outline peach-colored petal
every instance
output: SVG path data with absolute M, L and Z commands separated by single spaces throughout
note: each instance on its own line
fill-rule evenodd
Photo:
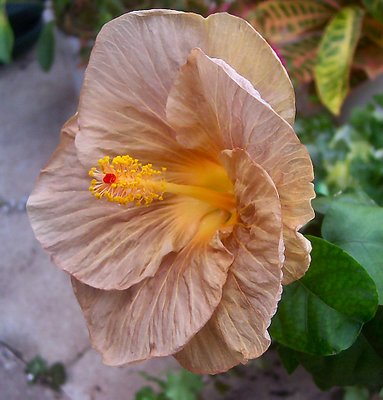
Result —
M 177 131 L 177 140 L 185 146 L 209 153 L 217 152 L 217 146 L 224 148 L 243 148 L 250 154 L 254 161 L 263 167 L 271 177 L 278 191 L 282 207 L 285 240 L 288 244 L 286 248 L 286 260 L 284 270 L 284 283 L 288 283 L 301 277 L 309 265 L 309 242 L 297 231 L 314 216 L 310 202 L 315 195 L 312 183 L 313 175 L 312 163 L 305 147 L 300 143 L 291 126 L 268 105 L 250 83 L 222 60 L 214 60 L 207 56 L 199 49 L 194 49 L 188 57 L 188 62 L 182 67 L 169 96 L 167 113 L 169 121 Z M 189 132 L 196 132 L 192 136 Z
M 74 143 L 74 135 L 77 124 L 74 118 L 64 126 L 61 142 L 48 165 L 42 172 L 35 188 L 28 201 L 28 213 L 36 236 L 43 246 L 53 257 L 56 264 L 83 282 L 94 287 L 106 289 L 125 289 L 155 274 L 164 256 L 172 252 L 179 251 L 195 233 L 201 218 L 211 207 L 194 199 L 174 198 L 146 207 L 128 207 L 95 199 L 88 190 L 90 179 L 87 172 L 77 160 Z
M 162 163 L 173 158 L 175 163 L 179 160 L 181 151 L 166 120 L 165 109 L 169 92 L 180 66 L 184 64 L 190 51 L 196 47 L 200 47 L 207 53 L 225 60 L 236 68 L 255 84 L 262 95 L 277 111 L 290 120 L 294 112 L 294 99 L 291 84 L 284 69 L 270 47 L 247 22 L 229 15 L 214 15 L 205 19 L 195 14 L 157 10 L 125 14 L 105 25 L 97 38 L 86 73 L 80 100 L 79 113 L 80 134 L 76 137 L 76 145 L 79 151 L 78 158 L 88 168 L 105 154 L 115 155 L 128 153 L 144 162 Z
M 220 326 L 216 322 L 216 317 L 214 313 L 212 318 L 192 339 L 182 350 L 174 355 L 177 361 L 186 369 L 194 373 L 201 374 L 216 374 L 224 372 L 244 361 L 242 353 L 229 348 L 224 339 L 224 333 L 220 330 Z
M 268 174 L 258 165 L 253 162 L 243 150 L 224 153 L 224 162 L 235 185 L 235 191 L 239 202 L 238 207 L 240 219 L 231 236 L 225 241 L 225 245 L 234 253 L 235 258 L 228 275 L 228 279 L 224 287 L 222 300 L 212 317 L 206 325 L 175 357 L 186 368 L 198 373 L 217 373 L 222 372 L 241 362 L 260 356 L 269 347 L 270 339 L 267 330 L 280 298 L 281 289 L 283 254 L 281 211 L 277 191 Z
M 263 38 L 254 29 L 249 23 L 240 18 L 224 13 L 210 15 L 207 19 L 209 27 L 209 44 L 206 50 L 202 48 L 209 56 L 221 59 L 231 66 L 242 76 L 251 82 L 251 83 L 261 95 L 264 100 L 283 118 L 291 124 L 294 122 L 295 114 L 295 97 L 293 87 L 286 71 L 279 58 Z
M 149 278 L 127 290 L 121 291 L 107 291 L 95 289 L 72 279 L 76 295 L 86 317 L 93 346 L 102 353 L 104 362 L 110 365 L 120 365 L 153 357 L 169 355 L 179 350 L 208 320 L 221 299 L 223 286 L 227 275 L 227 270 L 233 259 L 232 254 L 225 249 L 217 234 L 208 242 L 192 242 L 180 252 L 169 254 L 164 260 L 154 278 Z

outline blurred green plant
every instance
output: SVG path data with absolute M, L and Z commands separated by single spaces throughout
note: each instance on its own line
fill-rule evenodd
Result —
M 5 8 L 5 0 L 0 0 L 0 62 L 4 63 L 8 63 L 11 61 L 11 57 L 14 39 L 14 35 L 7 16 Z
M 25 371 L 28 381 L 32 384 L 38 383 L 49 387 L 56 391 L 60 391 L 61 386 L 66 382 L 66 373 L 64 365 L 61 363 L 55 363 L 49 366 L 47 362 L 41 356 L 37 356 L 27 363 Z
M 341 192 L 349 191 L 365 193 L 379 205 L 383 205 L 383 93 L 374 97 L 373 101 L 365 107 L 356 108 L 352 112 L 349 122 L 337 128 L 334 121 L 329 114 L 322 114 L 307 118 L 301 118 L 297 120 L 295 128 L 298 135 L 308 148 L 315 167 L 315 185 L 317 193 L 324 195 L 334 195 Z
M 383 381 L 383 166 L 383 95 L 379 95 L 367 106 L 355 109 L 347 123 L 338 128 L 330 115 L 324 114 L 297 121 L 296 129 L 301 139 L 307 146 L 313 158 L 315 174 L 315 187 L 319 196 L 313 203 L 317 216 L 307 231 L 315 231 L 317 237 L 307 235 L 312 245 L 312 263 L 306 275 L 299 281 L 286 286 L 270 329 L 272 337 L 278 344 L 278 352 L 287 371 L 291 374 L 300 364 L 312 374 L 314 380 L 321 389 L 326 390 L 334 386 L 345 387 L 345 400 L 366 398 L 382 389 Z
M 286 65 L 291 77 L 298 83 L 307 83 L 315 80 L 317 91 L 322 102 L 332 113 L 338 115 L 344 100 L 349 90 L 351 72 L 358 79 L 352 79 L 359 83 L 361 70 L 366 78 L 372 79 L 383 71 L 383 0 L 346 1 L 334 0 L 270 0 L 254 2 L 243 0 L 232 2 L 221 2 L 216 11 L 225 10 L 236 14 L 246 19 L 269 41 Z
M 135 400 L 196 400 L 200 398 L 199 396 L 204 386 L 201 376 L 196 375 L 186 370 L 182 369 L 180 371 L 168 374 L 165 380 L 145 373 L 140 374 L 147 380 L 156 384 L 159 390 L 155 390 L 150 386 L 145 386 L 138 391 L 135 396 Z

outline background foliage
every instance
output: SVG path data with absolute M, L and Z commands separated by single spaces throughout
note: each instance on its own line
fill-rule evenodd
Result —
M 299 84 L 303 84 L 315 81 L 317 92 L 322 103 L 334 114 L 338 115 L 352 83 L 356 84 L 366 79 L 372 79 L 383 72 L 383 0 L 262 0 L 249 0 L 208 2 L 203 0 L 147 0 L 140 2 L 129 0 L 52 0 L 54 19 L 46 23 L 40 34 L 37 52 L 39 62 L 44 70 L 49 70 L 54 60 L 54 25 L 65 33 L 80 38 L 83 63 L 87 61 L 94 39 L 104 23 L 125 12 L 136 9 L 167 8 L 196 12 L 206 16 L 212 12 L 227 11 L 247 19 L 271 44 L 289 71 L 291 77 Z M 12 60 L 13 33 L 6 14 L 5 0 L 0 0 L 0 62 L 8 63 Z M 43 5 L 45 0 L 33 0 L 32 3 Z M 20 0 L 8 0 L 8 4 L 20 3 Z
M 308 83 L 315 80 L 317 91 L 322 102 L 333 114 L 339 115 L 343 103 L 349 91 L 350 83 L 358 83 L 366 78 L 372 79 L 383 72 L 383 1 L 379 0 L 350 1 L 334 0 L 267 0 L 265 1 L 246 1 L 222 2 L 216 10 L 227 10 L 247 19 L 269 41 L 286 65 L 291 77 L 299 84 Z
M 373 392 L 380 390 L 383 384 L 383 168 L 383 95 L 377 95 L 372 103 L 353 111 L 348 123 L 337 127 L 329 114 L 324 114 L 297 120 L 296 129 L 301 139 L 307 146 L 312 156 L 316 173 L 315 184 L 318 197 L 314 202 L 317 217 L 305 230 L 317 236 L 308 236 L 313 246 L 312 261 L 309 271 L 301 280 L 286 287 L 278 310 L 271 327 L 272 336 L 279 344 L 278 351 L 287 370 L 292 373 L 299 364 L 312 374 L 314 380 L 321 389 L 328 389 L 333 386 L 360 385 Z

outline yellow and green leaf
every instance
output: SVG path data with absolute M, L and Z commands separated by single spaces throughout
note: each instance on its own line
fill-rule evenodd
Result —
M 330 19 L 335 10 L 319 2 L 315 2 L 310 0 L 271 0 L 259 4 L 256 8 L 255 19 L 254 23 L 261 31 L 266 38 L 273 43 L 280 43 L 290 41 L 299 37 L 302 33 L 313 30 L 322 26 Z
M 349 90 L 349 81 L 351 65 L 356 47 L 360 37 L 364 13 L 362 9 L 358 7 L 345 7 L 333 18 L 326 28 L 320 44 L 314 72 L 317 89 L 320 98 L 322 102 L 333 114 L 338 115 L 344 100 Z

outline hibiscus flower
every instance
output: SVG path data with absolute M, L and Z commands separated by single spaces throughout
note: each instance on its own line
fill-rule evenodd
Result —
M 27 205 L 34 233 L 56 264 L 71 275 L 75 293 L 85 315 L 93 346 L 102 353 L 105 364 L 119 365 L 171 354 L 186 368 L 198 373 L 218 373 L 263 354 L 271 342 L 267 330 L 281 295 L 282 285 L 300 278 L 309 266 L 310 243 L 297 231 L 314 216 L 310 201 L 314 196 L 312 164 L 306 149 L 299 141 L 291 126 L 295 114 L 293 88 L 281 62 L 263 38 L 245 21 L 227 14 L 216 14 L 208 17 L 166 10 L 153 10 L 126 14 L 105 25 L 97 39 L 86 71 L 77 114 L 63 126 L 60 144 L 39 178 Z

